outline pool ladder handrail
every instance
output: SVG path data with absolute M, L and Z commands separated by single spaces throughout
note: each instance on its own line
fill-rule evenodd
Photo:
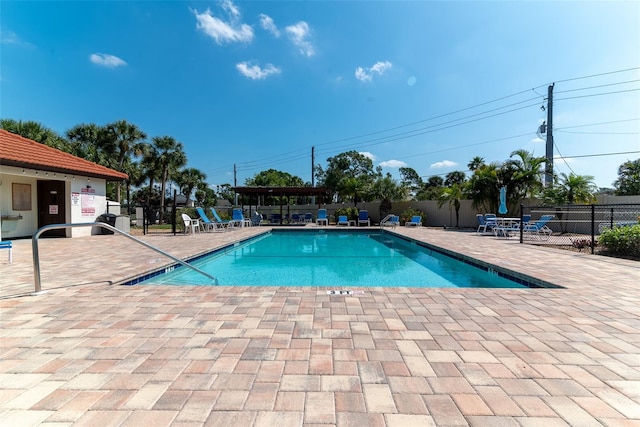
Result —
M 116 232 L 130 239 L 183 265 L 213 280 L 215 285 L 219 284 L 217 279 L 213 276 L 174 256 L 139 239 L 109 224 L 100 222 L 92 223 L 78 223 L 56 224 L 45 225 L 37 230 L 32 239 L 32 249 L 34 269 L 35 293 L 41 292 L 41 284 L 38 242 L 40 235 L 49 230 L 64 229 L 79 227 L 101 227 L 111 231 Z

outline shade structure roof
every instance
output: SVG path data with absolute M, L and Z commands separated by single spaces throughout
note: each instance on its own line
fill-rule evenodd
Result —
M 242 187 L 230 187 L 233 191 L 241 195 L 254 196 L 323 196 L 327 194 L 327 187 L 288 187 L 254 186 L 244 186 Z
M 127 179 L 128 175 L 70 154 L 23 137 L 19 135 L 0 129 L 0 165 L 13 166 L 28 169 L 35 169 L 52 172 L 80 175 L 104 179 L 108 181 L 118 181 Z

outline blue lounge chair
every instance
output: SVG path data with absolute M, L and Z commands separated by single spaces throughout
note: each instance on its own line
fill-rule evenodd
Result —
M 231 223 L 235 226 L 242 227 L 247 226 L 251 226 L 252 224 L 251 220 L 244 217 L 243 211 L 239 208 L 235 208 L 232 212 L 232 216 Z
M 370 221 L 367 210 L 360 210 L 359 213 L 358 222 L 358 226 L 363 225 L 361 224 L 366 224 L 366 226 L 370 226 Z
M 422 217 L 418 215 L 419 216 L 412 216 L 412 218 L 411 220 L 406 222 L 405 225 L 407 227 L 414 226 L 419 227 L 417 226 L 422 226 Z
M 8 250 L 8 260 L 11 265 L 12 261 L 12 242 L 10 241 L 0 241 L 0 249 L 4 249 Z
M 232 222 L 228 220 L 222 220 L 219 215 L 215 209 L 216 208 L 211 207 L 210 210 L 217 223 L 221 224 L 223 228 L 227 228 L 228 229 L 233 226 Z
M 398 226 L 400 222 L 400 220 L 399 216 L 391 214 L 388 214 L 380 223 L 380 227 L 390 227 L 394 228 Z
M 311 223 L 313 222 L 313 218 L 311 213 L 305 213 L 304 218 L 304 222 L 307 223 Z
M 553 232 L 546 224 L 554 218 L 554 215 L 543 215 L 539 220 L 533 223 L 525 224 L 523 227 L 523 233 L 528 236 L 535 237 L 545 240 L 549 239 Z
M 271 216 L 270 223 L 273 224 L 278 224 L 278 225 L 282 223 L 282 219 L 281 214 L 277 213 L 272 213 Z
M 338 218 L 337 222 L 337 226 L 349 226 L 349 221 L 347 216 L 345 215 L 340 215 Z
M 318 226 L 323 225 L 328 225 L 327 209 L 318 209 L 317 220 L 316 218 L 316 223 Z
M 477 214 L 478 226 L 477 230 L 477 234 L 479 234 L 482 229 L 482 233 L 486 233 L 493 230 L 493 229 L 496 225 L 495 219 L 485 219 L 485 216 L 482 214 Z
M 223 231 L 223 227 L 222 224 L 212 221 L 208 218 L 203 208 L 201 207 L 197 207 L 196 210 L 199 216 L 201 225 L 202 225 L 205 231 L 213 231 L 218 230 Z
M 254 211 L 253 215 L 252 216 L 252 225 L 255 226 L 259 226 L 262 224 L 263 216 L 258 211 Z
M 301 222 L 301 219 L 300 214 L 296 213 L 292 213 L 291 216 L 291 223 L 292 223 L 296 224 Z

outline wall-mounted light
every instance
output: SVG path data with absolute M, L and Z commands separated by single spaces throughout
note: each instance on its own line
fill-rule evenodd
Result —
M 23 169 L 22 172 L 23 175 L 27 172 Z

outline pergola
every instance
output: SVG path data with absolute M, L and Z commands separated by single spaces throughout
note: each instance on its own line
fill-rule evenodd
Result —
M 281 225 L 284 217 L 283 212 L 283 200 L 293 196 L 298 197 L 310 196 L 315 197 L 320 209 L 323 199 L 327 194 L 327 187 L 282 187 L 260 186 L 246 186 L 244 187 L 230 187 L 234 192 L 242 196 L 248 196 L 249 202 L 249 211 L 254 205 L 252 202 L 255 196 L 255 207 L 259 205 L 260 196 L 275 196 L 280 198 L 280 221 Z M 287 215 L 289 212 L 289 205 L 287 202 Z M 241 205 L 244 210 L 244 200 Z

